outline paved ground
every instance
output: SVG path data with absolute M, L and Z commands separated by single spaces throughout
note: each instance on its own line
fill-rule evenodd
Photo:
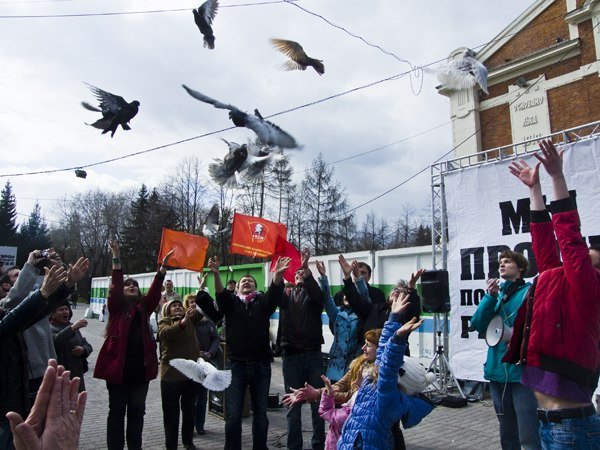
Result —
M 500 449 L 497 422 L 490 400 L 457 409 L 438 407 L 417 427 L 404 431 L 408 449 Z M 88 401 L 81 433 L 80 449 L 93 450 L 106 448 L 106 421 L 108 410 L 108 396 L 104 381 L 95 379 L 91 375 L 94 369 L 97 355 L 103 341 L 102 335 L 105 324 L 90 318 L 88 327 L 81 330 L 95 350 L 89 358 L 90 370 L 85 379 L 88 392 Z M 159 382 L 155 380 L 150 383 L 144 429 L 144 449 L 149 450 L 159 450 L 164 448 L 164 439 Z M 199 449 L 222 449 L 224 445 L 224 420 L 208 413 L 205 428 L 208 433 L 204 436 L 194 436 L 194 442 Z M 286 436 L 286 418 L 284 409 L 269 411 L 269 444 L 271 448 L 285 448 Z M 284 393 L 280 358 L 276 358 L 272 368 L 271 393 Z M 243 419 L 243 449 L 251 449 L 251 417 Z M 310 430 L 309 409 L 306 405 L 303 409 L 305 427 L 304 438 L 306 448 L 310 445 Z M 80 305 L 74 312 L 74 321 L 83 316 L 85 308 Z

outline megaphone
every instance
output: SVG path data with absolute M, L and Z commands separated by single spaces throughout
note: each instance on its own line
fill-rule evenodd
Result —
M 488 346 L 493 347 L 497 345 L 501 342 L 509 342 L 511 338 L 513 333 L 513 329 L 505 325 L 503 320 L 501 316 L 496 315 L 492 319 L 487 327 L 485 339 Z

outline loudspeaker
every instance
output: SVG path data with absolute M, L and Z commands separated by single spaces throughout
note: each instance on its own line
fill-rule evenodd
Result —
M 492 319 L 489 324 L 486 331 L 486 335 L 485 339 L 488 346 L 493 347 L 497 345 L 501 342 L 509 342 L 511 338 L 513 333 L 513 329 L 505 325 L 502 317 L 496 315 Z
M 428 270 L 423 273 L 421 277 L 422 301 L 422 308 L 424 312 L 433 313 L 446 313 L 450 311 L 449 281 L 447 270 Z

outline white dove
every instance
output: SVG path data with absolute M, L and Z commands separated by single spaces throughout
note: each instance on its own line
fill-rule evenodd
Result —
M 486 67 L 480 62 L 474 58 L 475 54 L 471 49 L 466 49 L 462 55 L 443 65 L 433 70 L 437 75 L 438 79 L 445 87 L 455 90 L 460 90 L 473 87 L 477 83 L 486 94 L 489 94 L 487 83 L 488 72 Z
M 209 363 L 201 358 L 196 361 L 179 358 L 176 358 L 169 361 L 169 364 L 190 379 L 201 384 L 210 391 L 223 391 L 231 384 L 231 370 L 219 370 Z

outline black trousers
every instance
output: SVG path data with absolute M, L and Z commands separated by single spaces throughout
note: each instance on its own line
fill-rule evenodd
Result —
M 161 392 L 164 428 L 165 432 L 165 445 L 168 450 L 176 450 L 178 447 L 178 434 L 180 411 L 181 409 L 182 423 L 181 427 L 183 445 L 189 445 L 193 444 L 193 439 L 195 408 L 195 400 L 199 385 L 191 380 L 183 381 L 161 381 Z

